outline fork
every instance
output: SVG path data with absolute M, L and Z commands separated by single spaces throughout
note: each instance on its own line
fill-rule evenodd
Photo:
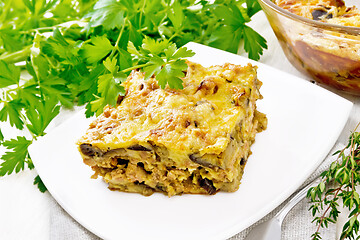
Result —
M 307 185 L 302 189 L 288 201 L 285 205 L 273 218 L 258 225 L 253 228 L 244 240 L 281 240 L 281 227 L 284 219 L 291 209 L 305 197 L 309 189 L 319 184 L 321 180 L 320 176 Z

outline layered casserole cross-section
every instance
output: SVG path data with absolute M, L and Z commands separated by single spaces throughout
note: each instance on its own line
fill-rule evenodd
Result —
M 169 196 L 186 193 L 203 194 L 214 194 L 219 191 L 233 192 L 238 189 L 247 159 L 251 153 L 250 146 L 254 141 L 256 133 L 266 128 L 266 119 L 265 115 L 257 111 L 255 101 L 261 97 L 259 90 L 262 83 L 257 79 L 256 68 L 251 65 L 243 66 L 228 64 L 206 68 L 191 62 L 187 62 L 188 66 L 186 75 L 183 79 L 183 89 L 177 90 L 167 88 L 161 89 L 155 79 L 144 80 L 144 74 L 135 70 L 122 85 L 126 88 L 126 93 L 117 107 L 106 107 L 101 115 L 91 123 L 86 133 L 78 142 L 79 149 L 85 164 L 90 165 L 95 172 L 94 177 L 100 175 L 109 185 L 109 189 L 130 192 L 136 192 L 145 195 L 150 195 L 155 192 L 161 192 Z

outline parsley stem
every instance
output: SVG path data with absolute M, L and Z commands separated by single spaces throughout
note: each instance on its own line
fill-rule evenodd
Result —
M 140 13 L 139 22 L 139 28 L 143 27 L 142 26 L 142 19 L 144 11 L 145 6 L 146 4 L 146 0 L 144 0 Z
M 21 31 L 18 33 L 23 34 L 28 34 L 32 32 L 50 31 L 53 31 L 56 27 L 57 26 L 52 26 L 50 27 L 42 27 L 31 29 L 25 31 Z
M 178 32 L 176 32 L 169 38 L 169 42 L 170 41 L 177 36 L 178 36 Z
M 124 24 L 123 24 L 117 39 L 115 43 L 114 48 L 111 53 L 109 57 L 112 58 L 116 52 L 120 41 L 125 28 L 126 22 L 127 22 L 127 18 L 125 16 L 124 20 Z
M 125 72 L 123 73 L 131 71 L 135 69 L 141 68 L 151 65 L 151 63 L 146 63 L 144 64 L 136 65 L 132 67 L 122 70 L 121 72 Z
M 28 34 L 32 32 L 52 31 L 56 29 L 57 28 L 68 28 L 72 25 L 73 25 L 77 24 L 80 28 L 81 27 L 86 24 L 88 23 L 84 21 L 78 21 L 70 20 L 72 21 L 64 22 L 60 24 L 55 25 L 46 27 L 40 27 L 26 30 L 22 31 L 19 31 L 20 34 Z
M 6 19 L 10 9 L 12 5 L 12 1 L 14 0 L 9 0 L 5 5 L 0 18 L 0 23 L 6 22 L 5 21 Z M 0 24 L 0 28 L 2 25 L 3 24 Z
M 0 56 L 0 60 L 2 60 L 8 63 L 14 63 L 18 62 L 23 61 L 30 55 L 31 50 L 31 45 L 30 45 L 19 51 L 11 53 L 5 53 Z

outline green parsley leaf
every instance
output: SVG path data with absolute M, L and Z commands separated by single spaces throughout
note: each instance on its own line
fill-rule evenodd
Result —
M 77 55 L 80 49 L 79 47 L 72 43 L 72 44 L 69 43 L 62 34 L 58 28 L 56 28 L 53 33 L 53 36 L 50 37 L 45 40 L 41 41 L 39 39 L 40 43 L 40 47 L 41 51 L 44 55 L 51 56 L 49 57 L 53 56 L 59 61 L 62 63 L 67 64 L 75 65 L 79 63 L 80 61 Z
M 118 72 L 118 67 L 116 66 L 117 62 L 116 58 L 111 59 L 109 56 L 103 63 L 103 64 L 107 69 L 110 73 L 106 74 L 100 75 L 98 79 L 98 90 L 100 97 L 92 102 L 91 110 L 98 115 L 102 112 L 102 108 L 107 105 L 115 106 L 119 94 L 124 95 L 125 91 L 124 87 L 119 84 L 126 80 L 126 76 L 123 72 Z
M 184 60 L 178 60 L 173 63 L 165 65 L 162 69 L 158 75 L 157 73 L 156 79 L 158 80 L 160 88 L 165 88 L 166 84 L 169 84 L 169 87 L 175 89 L 183 89 L 183 83 L 181 79 L 180 78 L 185 76 L 186 75 L 182 72 L 187 69 L 187 65 Z
M 54 32 L 53 33 L 53 38 L 55 41 L 56 42 L 64 46 L 68 46 L 69 44 L 63 36 L 58 28 L 55 28 Z
M 154 75 L 155 75 L 159 74 L 162 68 L 162 67 L 165 63 L 165 62 L 161 57 L 155 56 L 149 61 L 147 66 L 143 68 L 143 70 L 145 73 L 145 79 L 148 79 Z
M 43 193 L 47 191 L 47 189 L 43 182 L 42 181 L 39 175 L 35 177 L 34 182 L 34 183 L 32 184 L 37 185 L 38 189 Z
M 247 9 L 247 13 L 249 17 L 251 17 L 255 14 L 261 10 L 261 7 L 258 1 L 256 0 L 246 0 Z
M 164 51 L 166 56 L 168 60 L 173 60 L 182 59 L 194 56 L 195 54 L 192 50 L 188 50 L 186 47 L 182 47 L 178 49 L 177 50 L 175 44 L 172 44 L 169 48 Z
M 36 102 L 40 100 L 40 94 L 38 86 L 36 83 L 35 84 L 32 78 L 31 80 L 27 81 L 22 87 L 18 89 L 17 94 L 18 98 L 27 106 L 29 106 L 32 102 Z
M 119 70 L 123 70 L 131 67 L 132 65 L 133 67 L 133 61 L 132 57 L 130 53 L 122 49 L 118 49 L 119 55 L 118 53 L 119 65 Z
M 36 13 L 35 10 L 36 12 L 36 1 L 28 0 L 23 0 L 24 5 L 31 11 L 29 12 Z
M 66 107 L 72 107 L 73 103 L 71 100 L 71 93 L 67 85 L 67 81 L 57 76 L 52 73 L 50 68 L 50 64 L 44 56 L 40 55 L 32 58 L 33 64 L 37 67 L 36 69 L 29 64 L 28 69 L 33 69 L 29 73 L 36 79 L 39 86 L 39 90 L 43 98 L 54 96 Z
M 19 32 L 12 29 L 0 29 L 0 39 L 2 40 L 4 47 L 7 51 L 11 52 L 19 50 L 23 47 L 23 45 L 17 37 L 20 33 Z
M 179 1 L 174 1 L 173 5 L 172 3 L 172 8 L 169 9 L 168 15 L 173 25 L 176 30 L 180 30 L 181 27 L 185 17 L 183 13 L 183 9 Z
M 86 106 L 86 112 L 88 112 L 89 116 L 93 115 L 90 113 L 95 113 L 97 117 L 98 116 L 101 114 L 104 107 L 105 105 L 106 107 L 105 99 L 98 96 L 95 96 L 96 99 L 92 101 L 91 102 L 91 103 Z
M 169 45 L 165 50 L 164 48 L 165 57 L 166 55 L 166 60 L 170 60 L 176 51 L 177 49 L 176 44 L 169 44 Z
M 23 116 L 21 112 L 24 106 L 20 99 L 16 99 L 8 102 L 4 102 L 4 104 L 0 112 L 0 121 L 4 122 L 8 120 L 9 118 L 10 124 L 11 126 L 15 126 L 17 128 L 21 130 L 24 127 Z
M 58 105 L 58 101 L 54 98 L 50 98 L 43 101 L 39 101 L 37 103 L 36 101 L 34 105 L 29 107 L 26 111 L 26 115 L 31 124 L 27 124 L 27 128 L 34 134 L 37 136 L 41 136 L 45 135 L 44 131 L 53 118 L 57 116 L 59 114 L 60 110 L 60 105 Z
M 111 59 L 110 57 L 106 59 L 103 63 L 106 69 L 113 74 L 118 71 L 117 63 L 117 59 L 115 58 Z
M 233 53 L 237 53 L 242 35 L 242 29 L 238 29 L 234 30 L 231 26 L 223 26 L 221 30 L 220 29 L 214 30 L 215 31 L 211 33 L 211 36 L 208 41 L 208 45 L 216 48 L 228 51 Z M 228 36 L 232 36 L 231 38 Z
M 41 15 L 47 12 L 47 11 L 55 6 L 56 3 L 57 5 L 58 0 L 48 0 L 46 1 L 42 1 L 42 3 L 40 7 L 38 9 L 38 14 Z M 34 2 L 36 2 L 35 0 Z
M 20 68 L 15 66 L 14 64 L 8 64 L 5 62 L 1 60 L 0 61 L 0 88 L 6 87 L 11 85 L 18 84 L 20 79 Z
M 3 136 L 2 132 L 0 128 L 0 141 L 1 143 L 4 139 L 4 134 Z
M 28 168 L 31 170 L 35 168 L 34 164 L 33 163 L 29 154 L 28 154 L 26 159 L 25 162 L 26 163 Z
M 108 104 L 114 106 L 116 103 L 117 98 L 119 94 L 120 93 L 124 94 L 125 92 L 124 88 L 120 85 L 121 83 L 122 82 L 126 80 L 126 76 L 120 73 L 115 75 L 111 74 L 105 74 L 99 77 L 98 82 L 98 90 L 105 99 L 106 104 Z
M 228 5 L 220 5 L 215 7 L 214 14 L 220 21 L 221 25 L 212 32 L 209 40 L 208 41 L 210 46 L 222 49 L 233 53 L 237 53 L 243 36 L 243 31 L 246 21 L 247 23 L 250 19 L 244 11 L 243 7 L 234 5 L 226 6 Z
M 267 46 L 266 41 L 264 38 L 251 28 L 245 25 L 244 30 L 244 48 L 246 52 L 248 52 L 250 58 L 255 60 L 259 60 L 261 55 L 263 54 L 263 49 L 267 49 Z
M 177 49 L 176 45 L 166 40 L 157 42 L 152 39 L 145 38 L 141 47 L 138 50 L 130 41 L 128 47 L 128 51 L 142 63 L 144 63 L 137 66 L 142 67 L 145 74 L 145 80 L 155 75 L 160 87 L 165 88 L 168 84 L 170 88 L 179 89 L 183 88 L 181 77 L 185 77 L 183 71 L 187 70 L 187 65 L 183 59 L 194 55 L 194 52 L 184 47 Z
M 56 5 L 52 12 L 53 13 L 55 18 L 64 19 L 78 15 L 74 5 L 75 4 L 77 3 L 75 1 L 67 0 L 63 0 L 61 3 Z
M 92 11 L 85 16 L 85 18 L 90 18 L 89 27 L 92 27 L 103 26 L 103 28 L 107 30 L 111 30 L 115 28 L 119 28 L 124 24 L 125 20 L 124 16 L 125 12 L 124 6 L 120 3 L 115 0 L 99 0 L 95 5 Z
M 112 49 L 113 51 L 113 47 L 109 40 L 104 36 L 98 36 L 100 37 L 96 37 L 92 38 L 90 42 L 86 44 L 82 47 L 82 51 L 79 53 L 83 56 L 82 57 L 86 59 L 87 63 L 92 64 L 99 62 L 102 59 L 107 55 L 109 54 Z
M 90 74 L 83 79 L 80 83 L 80 87 L 78 95 L 78 100 L 80 105 L 82 105 L 90 102 L 95 99 L 94 95 L 98 94 L 97 93 L 98 82 L 97 82 L 100 75 L 104 74 L 105 70 L 105 67 L 102 63 L 101 65 L 97 65 L 90 73 Z
M 24 165 L 28 156 L 28 147 L 31 143 L 31 141 L 26 139 L 27 138 L 23 137 L 18 136 L 17 139 L 13 139 L 6 141 L 3 142 L 2 145 L 11 151 L 6 152 L 2 157 L 3 162 L 0 165 L 0 176 L 3 176 L 7 174 L 11 174 L 14 170 L 17 174 L 19 171 L 24 169 Z
M 147 37 L 143 39 L 142 49 L 146 50 L 154 55 L 158 55 L 162 53 L 164 50 L 168 48 L 170 44 L 168 40 L 157 41 L 154 39 Z M 136 55 L 140 55 L 141 54 L 137 51 L 132 43 L 133 42 L 129 42 L 129 46 L 128 48 L 129 52 Z M 130 50 L 129 48 L 130 46 Z
M 263 48 L 267 48 L 266 40 L 245 24 L 251 20 L 250 17 L 258 11 L 260 10 L 259 5 L 251 0 L 246 1 L 248 7 L 246 10 L 243 5 L 230 4 L 220 5 L 215 5 L 214 10 L 214 14 L 224 26 L 221 25 L 212 32 L 210 37 L 207 41 L 209 45 L 218 48 L 232 52 L 237 54 L 242 38 L 244 41 L 244 49 L 249 54 L 249 58 L 256 60 L 258 60 L 263 53 Z
M 128 30 L 129 32 L 128 37 L 128 41 L 134 42 L 135 46 L 137 46 L 141 45 L 143 38 L 143 37 L 139 31 L 130 21 Z
M 127 51 L 131 54 L 139 57 L 143 56 L 142 55 L 137 49 L 134 44 L 130 41 L 128 42 Z M 145 42 L 145 39 L 144 40 Z
M 233 26 L 233 27 L 237 28 L 240 26 L 244 26 L 242 25 L 250 19 L 248 17 L 244 17 L 242 13 L 238 7 L 233 5 L 229 6 L 221 5 L 215 8 L 214 13 L 219 19 L 222 19 L 224 24 L 229 26 Z

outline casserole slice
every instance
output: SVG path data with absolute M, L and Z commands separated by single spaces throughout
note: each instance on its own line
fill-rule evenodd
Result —
M 86 133 L 77 143 L 85 164 L 90 165 L 95 172 L 94 177 L 102 176 L 112 190 L 140 193 L 147 196 L 155 192 L 161 192 L 169 196 L 186 193 L 203 194 L 214 194 L 219 191 L 233 192 L 238 189 L 247 159 L 251 153 L 250 147 L 254 141 L 256 133 L 266 128 L 266 116 L 256 110 L 256 100 L 262 98 L 259 89 L 262 83 L 257 79 L 256 69 L 253 65 L 242 66 L 227 64 L 207 68 L 195 63 L 187 62 L 188 68 L 183 79 L 183 89 L 177 90 L 167 88 L 161 89 L 155 79 L 144 80 L 144 74 L 135 70 L 123 84 L 126 90 L 125 96 L 119 99 L 117 108 L 106 106 L 104 111 L 90 126 Z

